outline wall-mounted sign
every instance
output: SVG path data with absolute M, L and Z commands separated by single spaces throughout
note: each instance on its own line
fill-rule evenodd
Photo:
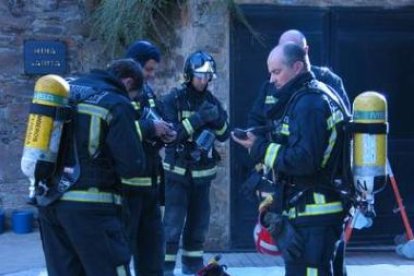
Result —
M 24 72 L 31 75 L 50 74 L 48 73 L 57 74 L 65 74 L 67 71 L 67 60 L 66 56 L 67 52 L 67 47 L 65 43 L 60 41 L 36 40 L 26 40 L 24 43 Z

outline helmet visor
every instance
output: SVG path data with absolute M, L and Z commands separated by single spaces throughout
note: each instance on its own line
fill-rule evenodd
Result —
M 214 75 L 213 73 L 206 73 L 198 72 L 194 72 L 193 75 L 193 77 L 198 79 L 203 80 L 211 81 L 213 79 Z

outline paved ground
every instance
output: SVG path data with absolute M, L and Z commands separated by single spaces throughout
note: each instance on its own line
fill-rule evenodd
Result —
M 18 235 L 11 232 L 0 234 L 0 275 L 15 276 L 46 276 L 45 265 L 44 259 L 38 232 Z M 349 252 L 347 255 L 347 262 L 348 274 L 351 276 L 365 276 L 369 274 L 377 276 L 384 275 L 391 276 L 395 275 L 402 276 L 414 275 L 414 261 L 404 259 L 391 252 Z M 229 267 L 228 272 L 233 276 L 283 275 L 283 263 L 281 259 L 254 253 L 222 253 L 222 258 L 221 263 L 225 264 Z M 214 255 L 210 253 L 205 255 L 207 259 Z M 178 265 L 176 271 L 178 276 L 180 270 Z

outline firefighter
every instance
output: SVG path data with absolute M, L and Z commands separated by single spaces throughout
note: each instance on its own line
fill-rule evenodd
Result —
M 262 126 L 266 124 L 266 113 L 272 108 L 281 104 L 277 104 L 281 95 L 279 94 L 273 84 L 269 82 L 265 82 L 260 89 L 259 94 L 254 103 L 248 115 L 248 127 Z M 331 87 L 343 102 L 348 111 L 352 110 L 349 98 L 346 92 L 341 78 L 328 68 L 314 65 L 311 65 L 311 70 L 314 74 L 316 79 L 326 84 Z M 287 30 L 279 37 L 279 44 L 283 44 L 287 42 L 292 42 L 302 47 L 308 54 L 309 48 L 306 38 L 303 33 L 297 30 Z M 280 112 L 278 116 L 281 116 Z
M 155 78 L 155 74 L 158 68 L 161 58 L 161 54 L 159 48 L 150 42 L 145 40 L 138 40 L 133 43 L 127 50 L 126 54 L 126 58 L 131 58 L 140 63 L 143 69 L 144 81 L 144 85 L 143 90 L 152 95 L 154 94 L 152 89 L 151 84 Z
M 160 60 L 160 50 L 148 41 L 137 41 L 129 47 L 126 56 L 135 60 L 143 66 L 144 86 L 142 90 L 133 91 L 129 93 L 131 100 L 136 112 L 135 124 L 146 155 L 146 170 L 140 174 L 140 177 L 123 181 L 125 189 L 125 201 L 128 212 L 126 223 L 130 240 L 130 244 L 133 254 L 135 275 L 163 275 L 164 251 L 165 240 L 160 205 L 164 206 L 164 185 L 161 185 L 162 177 L 162 161 L 159 152 L 163 147 L 165 143 L 170 143 L 175 139 L 176 133 L 169 124 L 162 119 L 159 104 L 148 82 L 152 80 L 157 66 Z
M 344 135 L 342 128 L 346 115 L 345 108 L 334 93 L 324 84 L 317 81 L 310 69 L 310 63 L 305 49 L 291 42 L 276 46 L 270 53 L 267 62 L 270 79 L 284 99 L 283 115 L 271 139 L 248 132 L 246 139 L 240 139 L 232 135 L 233 139 L 248 150 L 253 161 L 263 163 L 268 170 L 273 169 L 275 176 L 275 192 L 273 198 L 260 206 L 260 210 L 263 214 L 263 223 L 268 229 L 282 254 L 285 264 L 286 275 L 342 275 L 341 271 L 332 271 L 332 265 L 335 253 L 335 244 L 340 238 L 345 211 L 339 192 L 334 189 L 333 182 L 339 172 L 336 168 L 341 167 Z
M 165 274 L 171 276 L 174 269 L 179 244 L 180 236 L 183 230 L 182 271 L 185 274 L 194 274 L 203 267 L 203 247 L 210 220 L 210 189 L 211 181 L 215 178 L 217 169 L 216 165 L 220 157 L 214 146 L 214 140 L 224 141 L 229 137 L 229 132 L 227 119 L 228 115 L 218 100 L 208 89 L 208 85 L 216 76 L 216 65 L 212 56 L 204 51 L 196 51 L 187 58 L 184 67 L 184 76 L 185 82 L 179 87 L 172 90 L 163 101 L 167 120 L 173 123 L 177 133 L 176 141 L 166 147 L 166 155 L 163 163 L 166 177 L 166 206 L 164 219 L 166 238 Z
M 39 206 L 39 221 L 48 275 L 130 275 L 129 264 L 131 256 L 121 218 L 120 178 L 131 179 L 138 177 L 144 168 L 144 153 L 134 123 L 134 111 L 126 92 L 142 88 L 142 68 L 133 59 L 120 59 L 112 62 L 106 70 L 93 70 L 88 74 L 82 75 L 71 81 L 70 86 L 75 113 L 72 118 L 72 126 L 65 134 L 73 142 L 64 156 L 60 156 L 63 165 L 61 171 L 71 173 L 79 167 L 77 178 L 59 178 L 55 186 L 51 186 L 45 196 L 53 195 L 52 191 L 65 190 L 61 197 L 45 206 Z

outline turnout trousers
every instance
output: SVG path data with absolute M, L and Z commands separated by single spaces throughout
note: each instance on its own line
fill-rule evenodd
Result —
M 165 228 L 166 242 L 165 271 L 172 271 L 175 265 L 181 233 L 183 243 L 182 258 L 183 272 L 193 274 L 203 267 L 203 247 L 210 220 L 210 191 L 211 181 L 195 184 L 192 180 L 182 181 L 172 180 L 167 177 L 165 195 L 166 201 L 164 221 Z
M 102 275 L 100 276 L 130 275 L 129 264 L 131 256 L 127 241 L 126 235 L 121 220 L 121 210 L 120 206 L 109 203 L 89 203 L 66 201 L 59 201 L 47 207 L 39 207 L 39 221 L 43 248 L 45 255 L 47 271 L 49 276 L 81 276 L 86 275 L 91 276 Z
M 285 259 L 285 268 L 286 276 L 310 276 L 315 275 L 322 276 L 343 275 L 340 271 L 334 271 L 333 261 L 336 252 L 336 244 L 340 238 L 342 230 L 342 225 L 323 225 L 319 226 L 296 226 L 295 228 L 303 238 L 305 245 L 302 257 L 287 261 Z M 341 269 L 344 268 L 340 266 L 335 269 Z
M 129 191 L 124 197 L 127 209 L 127 214 L 125 223 L 128 231 L 130 245 L 133 255 L 135 276 L 163 276 L 164 251 L 165 253 L 164 229 L 162 224 L 159 200 L 158 189 L 147 189 L 149 190 Z

